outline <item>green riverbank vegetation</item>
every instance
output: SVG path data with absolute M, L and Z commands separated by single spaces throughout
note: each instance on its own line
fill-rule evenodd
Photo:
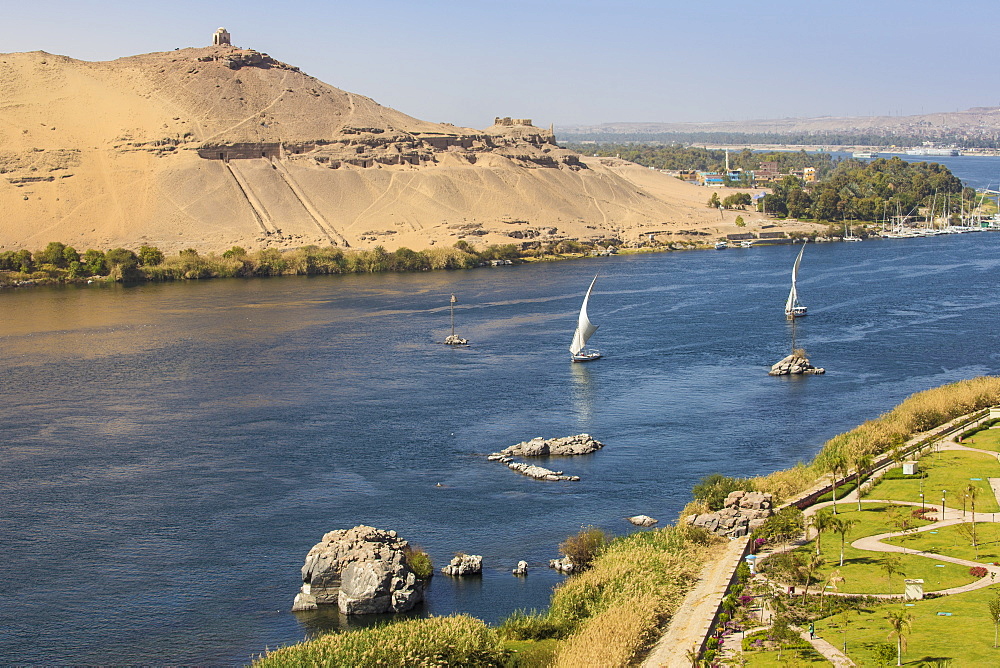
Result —
M 0 286 L 91 282 L 97 280 L 124 282 L 145 282 L 237 277 L 266 277 L 286 275 L 320 275 L 422 271 L 446 269 L 467 269 L 482 266 L 577 257 L 608 252 L 610 246 L 616 253 L 621 241 L 608 238 L 590 244 L 574 240 L 495 245 L 478 248 L 461 239 L 452 246 L 415 251 L 404 247 L 390 252 L 379 246 L 369 249 L 352 249 L 312 246 L 281 250 L 273 248 L 252 251 L 236 246 L 220 254 L 212 253 L 202 254 L 192 247 L 170 257 L 154 246 L 142 246 L 136 251 L 123 248 L 104 250 L 90 249 L 82 253 L 60 242 L 50 242 L 45 249 L 33 252 L 25 249 L 0 252 Z M 698 245 L 683 243 L 683 249 Z
M 468 666 L 566 666 L 595 665 L 618 666 L 631 665 L 655 640 L 660 626 L 676 612 L 688 590 L 695 584 L 703 564 L 721 549 L 722 542 L 699 528 L 680 526 L 640 532 L 608 540 L 598 539 L 593 528 L 588 526 L 575 537 L 576 546 L 594 553 L 590 567 L 556 587 L 547 612 L 517 611 L 495 629 L 465 615 L 408 620 L 371 628 L 330 634 L 267 653 L 253 664 L 262 668 L 299 665 L 336 666 L 360 665 L 403 666 L 457 665 Z

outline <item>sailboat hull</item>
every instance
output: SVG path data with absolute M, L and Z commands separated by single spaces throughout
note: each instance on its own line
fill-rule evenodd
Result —
M 807 315 L 807 307 L 803 306 L 797 306 L 790 309 L 791 310 L 786 309 L 786 317 L 790 319 L 794 318 L 803 317 Z
M 599 352 L 595 351 L 586 352 L 582 351 L 572 356 L 572 362 L 576 363 L 579 362 L 588 362 L 600 359 L 603 355 Z

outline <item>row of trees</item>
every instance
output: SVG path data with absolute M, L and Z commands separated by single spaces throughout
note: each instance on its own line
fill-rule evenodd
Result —
M 930 207 L 936 201 L 935 209 L 953 214 L 971 210 L 975 204 L 975 190 L 962 187 L 961 180 L 939 163 L 912 163 L 894 157 L 866 162 L 851 160 L 841 161 L 828 177 L 814 184 L 807 184 L 793 176 L 788 176 L 773 186 L 771 193 L 761 199 L 759 208 L 767 214 L 825 221 L 854 220 L 874 222 L 890 219 L 898 214 L 911 215 L 921 207 Z
M 403 247 L 391 252 L 380 246 L 363 250 L 310 246 L 289 250 L 265 249 L 254 251 L 235 246 L 219 255 L 212 253 L 202 255 L 195 249 L 184 249 L 174 256 L 168 256 L 154 246 L 141 246 L 137 252 L 122 247 L 105 251 L 92 249 L 82 253 L 60 242 L 51 242 L 45 248 L 34 253 L 26 250 L 0 252 L 0 271 L 12 272 L 34 279 L 78 279 L 92 277 L 105 277 L 121 281 L 155 281 L 220 277 L 243 277 L 289 275 L 315 275 L 472 268 L 495 260 L 516 260 L 524 257 L 552 254 L 583 253 L 593 250 L 594 245 L 571 240 L 535 244 L 526 250 L 517 244 L 491 245 L 478 249 L 463 239 L 453 246 L 417 251 Z M 603 239 L 595 245 L 620 245 L 617 239 Z
M 726 150 L 701 148 L 678 143 L 662 145 L 611 143 L 594 145 L 570 143 L 567 147 L 583 154 L 610 157 L 616 156 L 655 169 L 724 172 L 726 165 Z M 745 172 L 758 170 L 761 162 L 775 162 L 780 172 L 789 172 L 807 167 L 814 167 L 819 178 L 832 172 L 838 162 L 829 154 L 786 151 L 757 152 L 747 148 L 737 152 L 729 152 L 729 169 L 739 169 Z M 751 184 L 736 182 L 746 186 Z

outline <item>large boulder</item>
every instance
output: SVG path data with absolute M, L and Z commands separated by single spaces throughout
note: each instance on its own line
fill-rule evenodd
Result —
M 734 491 L 728 495 L 722 508 L 715 512 L 691 515 L 685 519 L 688 524 L 701 527 L 718 535 L 730 538 L 743 537 L 762 524 L 772 513 L 772 494 L 752 491 Z
M 394 532 L 361 525 L 351 529 L 328 532 L 308 553 L 301 571 L 303 585 L 293 604 L 293 610 L 308 610 L 323 605 L 337 605 L 344 614 L 371 614 L 409 610 L 423 599 L 423 586 L 407 563 L 406 554 L 408 543 Z
M 389 569 L 385 563 L 378 561 L 371 561 L 351 563 L 343 572 L 338 604 L 340 612 L 344 614 L 376 614 L 390 612 L 400 612 L 412 609 L 422 598 L 422 588 L 417 585 L 416 576 L 411 570 L 403 579 L 398 573 Z

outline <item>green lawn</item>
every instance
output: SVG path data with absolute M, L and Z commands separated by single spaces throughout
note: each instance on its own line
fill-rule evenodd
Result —
M 911 633 L 907 635 L 908 648 L 903 654 L 903 665 L 918 666 L 936 659 L 952 658 L 954 666 L 977 666 L 1000 665 L 1000 649 L 993 649 L 994 627 L 988 616 L 987 601 L 1000 589 L 999 585 L 970 592 L 934 599 L 913 602 L 911 607 L 903 608 L 913 614 Z M 890 628 L 885 616 L 888 610 L 899 608 L 899 602 L 860 613 L 844 613 L 816 622 L 816 633 L 842 650 L 846 632 L 849 657 L 860 665 L 876 665 L 870 651 L 866 646 L 887 641 Z M 937 612 L 951 612 L 952 616 L 939 616 Z
M 838 509 L 840 508 L 841 500 L 842 498 L 854 490 L 856 486 L 855 478 L 852 476 L 849 480 L 840 485 L 837 486 L 836 492 Z M 833 490 L 816 499 L 816 503 L 821 503 L 831 501 L 833 500 Z
M 963 439 L 962 444 L 968 447 L 972 447 L 985 450 L 996 451 L 1000 451 L 1000 428 L 989 428 L 976 433 L 974 436 Z
M 887 539 L 885 542 L 923 551 L 964 559 L 987 563 L 1000 562 L 1000 524 L 985 522 L 976 522 L 977 538 L 979 545 L 978 556 L 969 539 L 961 535 L 958 524 L 936 529 L 937 533 L 922 532 L 903 537 Z
M 1000 511 L 995 495 L 986 478 L 1000 477 L 1000 465 L 995 457 L 978 453 L 955 451 L 945 451 L 924 456 L 919 462 L 920 469 L 927 477 L 913 476 L 903 476 L 898 468 L 889 472 L 866 496 L 870 498 L 919 502 L 921 488 L 928 506 L 941 506 L 942 490 L 946 490 L 946 505 L 950 508 L 962 508 L 962 491 L 971 483 L 977 487 L 977 512 L 991 513 Z
M 806 648 L 785 649 L 780 653 L 776 650 L 761 650 L 744 652 L 747 668 L 783 668 L 789 666 L 831 666 L 830 662 L 810 646 Z
M 864 503 L 862 511 L 841 508 L 838 517 L 860 522 L 846 536 L 843 567 L 839 565 L 841 543 L 839 534 L 825 532 L 821 540 L 821 554 L 826 562 L 813 577 L 820 582 L 812 586 L 814 591 L 818 591 L 833 570 L 838 569 L 844 581 L 837 584 L 837 591 L 845 593 L 886 594 L 890 583 L 880 565 L 882 553 L 853 549 L 849 543 L 861 537 L 895 531 L 887 511 L 889 505 Z M 935 591 L 968 584 L 976 579 L 968 574 L 968 567 L 949 563 L 937 568 L 938 561 L 921 556 L 900 554 L 900 567 L 902 572 L 892 576 L 891 593 L 899 594 L 903 592 L 903 578 L 920 578 L 925 580 L 924 591 Z M 815 553 L 815 542 L 813 541 L 795 550 L 805 555 Z M 922 526 L 929 523 L 914 519 L 914 526 Z M 900 507 L 903 512 L 911 512 L 913 507 Z

